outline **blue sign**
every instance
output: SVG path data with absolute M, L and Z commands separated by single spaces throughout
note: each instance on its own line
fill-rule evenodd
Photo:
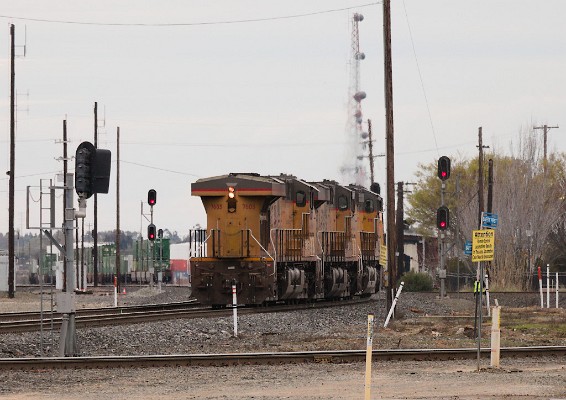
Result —
M 470 241 L 466 241 L 465 243 L 464 254 L 469 255 L 473 254 L 472 253 L 472 242 Z
M 482 227 L 485 228 L 496 228 L 498 225 L 498 216 L 497 214 L 487 213 L 483 212 L 485 213 L 482 213 Z

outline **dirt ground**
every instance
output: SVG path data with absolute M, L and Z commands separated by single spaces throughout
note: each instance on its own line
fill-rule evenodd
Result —
M 265 400 L 290 399 L 320 400 L 325 399 L 364 399 L 365 363 L 347 363 L 343 364 L 309 364 L 269 366 L 217 367 L 83 371 L 47 371 L 0 373 L 0 377 L 5 383 L 11 380 L 24 381 L 21 389 L 3 395 L 0 388 L 0 399 L 22 400 L 27 399 L 88 400 L 111 399 L 133 400 L 182 399 L 261 399 Z M 371 399 L 566 399 L 566 360 L 541 359 L 503 362 L 506 366 L 496 370 L 483 367 L 478 371 L 476 360 L 441 362 L 420 362 L 372 363 Z
M 326 363 L 266 366 L 154 368 L 140 369 L 10 371 L 0 371 L 0 399 L 81 400 L 119 399 L 130 400 L 142 398 L 146 400 L 168 399 L 258 399 L 263 400 L 294 399 L 318 400 L 327 399 L 364 399 L 365 363 L 337 364 Z M 489 368 L 489 359 L 482 359 L 478 368 L 477 360 L 398 362 L 372 362 L 371 399 L 566 399 L 566 359 L 554 357 L 520 359 L 502 358 L 500 368 Z M 409 303 L 402 301 L 395 320 L 386 328 L 377 328 L 374 337 L 374 348 L 420 348 L 475 347 L 477 343 L 473 335 L 474 319 L 469 317 L 473 306 L 469 299 L 459 298 L 435 300 L 433 296 Z M 515 307 L 506 306 L 502 309 L 501 328 L 501 346 L 566 345 L 566 309 L 541 309 L 535 306 L 519 306 L 520 299 L 500 296 L 503 303 L 519 305 Z M 281 350 L 314 349 L 365 348 L 365 337 L 354 323 L 340 327 L 340 335 L 320 335 L 308 340 L 278 335 L 261 336 L 259 344 L 277 339 Z M 14 303 L 3 298 L 0 304 L 8 308 L 37 309 L 37 296 L 20 294 Z M 101 307 L 112 306 L 113 297 L 102 294 L 91 297 L 88 304 L 84 298 L 80 306 L 90 306 L 94 303 Z M 482 328 L 482 347 L 489 346 L 491 320 L 486 318 Z M 216 343 L 235 342 L 231 337 Z M 130 301 L 135 298 L 133 293 L 127 293 Z M 441 315 L 440 310 L 451 310 Z M 214 344 L 209 339 L 207 346 Z M 226 351 L 225 346 L 218 349 Z

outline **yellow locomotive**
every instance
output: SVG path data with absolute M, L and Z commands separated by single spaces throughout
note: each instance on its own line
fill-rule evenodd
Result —
M 382 200 L 379 194 L 356 185 L 343 186 L 334 181 L 307 182 L 290 175 L 266 176 L 250 173 L 232 173 L 227 175 L 200 179 L 192 184 L 192 195 L 201 197 L 207 216 L 207 229 L 191 234 L 199 239 L 199 251 L 189 260 L 194 297 L 204 304 L 223 306 L 232 302 L 232 286 L 235 285 L 239 304 L 261 304 L 265 302 L 311 300 L 327 298 L 347 298 L 355 295 L 368 296 L 379 288 L 379 246 L 384 243 L 383 232 Z

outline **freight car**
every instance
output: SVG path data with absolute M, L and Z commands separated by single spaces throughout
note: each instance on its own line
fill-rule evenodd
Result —
M 200 179 L 192 184 L 192 195 L 201 197 L 207 216 L 207 229 L 192 232 L 193 237 L 199 237 L 200 245 L 189 260 L 192 282 L 192 294 L 203 304 L 223 306 L 232 302 L 232 286 L 236 285 L 238 304 L 258 304 L 281 301 L 311 301 L 328 298 L 348 298 L 354 296 L 369 296 L 378 289 L 380 272 L 379 257 L 380 245 L 384 244 L 383 231 L 383 202 L 377 190 L 372 191 L 356 185 L 343 186 L 334 181 L 307 182 L 291 175 L 267 176 L 251 173 L 231 173 L 227 175 Z

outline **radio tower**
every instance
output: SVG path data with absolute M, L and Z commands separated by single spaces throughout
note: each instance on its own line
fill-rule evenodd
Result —
M 352 20 L 351 45 L 350 72 L 350 80 L 348 96 L 348 116 L 346 128 L 346 136 L 347 140 L 344 163 L 341 168 L 342 177 L 346 184 L 354 182 L 358 185 L 367 186 L 368 179 L 366 170 L 363 161 L 363 155 L 368 136 L 362 129 L 362 123 L 363 119 L 361 103 L 366 96 L 366 93 L 360 90 L 360 61 L 365 58 L 365 54 L 360 51 L 358 23 L 364 20 L 363 14 L 354 13 Z

